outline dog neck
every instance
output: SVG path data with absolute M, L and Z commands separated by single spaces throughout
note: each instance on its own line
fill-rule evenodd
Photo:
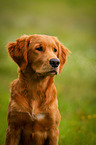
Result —
M 49 79 L 53 80 L 54 83 L 54 77 L 46 75 L 40 74 L 41 73 L 36 73 L 34 70 L 29 67 L 28 66 L 25 70 L 21 70 L 21 69 L 18 70 L 19 76 L 20 81 L 24 81 L 23 80 L 28 83 L 29 82 L 33 82 L 37 84 L 39 84 L 41 81 L 43 83 L 44 81 L 44 83 L 49 80 L 51 80 Z
M 19 70 L 19 79 L 20 83 L 22 86 L 22 88 L 29 90 L 30 93 L 31 91 L 32 96 L 39 96 L 36 94 L 42 94 L 42 95 L 46 94 L 47 90 L 48 90 L 50 91 L 52 87 L 53 84 L 54 86 L 54 77 L 48 76 L 39 75 L 32 70 L 33 69 L 28 68 L 27 69 L 23 71 Z

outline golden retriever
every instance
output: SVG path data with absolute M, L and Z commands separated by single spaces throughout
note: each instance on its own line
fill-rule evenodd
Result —
M 62 71 L 63 66 L 66 62 L 67 58 L 67 56 L 70 52 L 69 50 L 60 43 L 56 37 L 44 35 L 40 35 L 34 34 L 36 35 L 31 35 L 29 36 L 25 35 L 17 39 L 16 42 L 10 42 L 7 47 L 8 49 L 9 54 L 11 57 L 19 67 L 19 71 L 18 72 L 19 74 L 18 79 L 14 80 L 11 85 L 11 96 L 9 101 L 8 114 L 7 121 L 8 119 L 8 125 L 5 142 L 5 145 L 58 145 L 58 141 L 59 133 L 58 127 L 60 122 L 60 114 L 58 108 L 58 102 L 56 93 L 56 89 L 54 83 L 54 76 L 58 74 Z

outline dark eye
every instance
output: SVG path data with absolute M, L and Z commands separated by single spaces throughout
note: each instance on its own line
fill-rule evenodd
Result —
M 57 50 L 58 49 L 54 48 L 54 52 L 57 52 Z
M 43 48 L 42 47 L 38 47 L 37 49 L 36 47 L 36 50 L 41 51 L 43 51 Z

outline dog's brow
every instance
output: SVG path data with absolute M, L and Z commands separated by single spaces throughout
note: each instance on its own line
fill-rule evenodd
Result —
M 36 41 L 36 43 L 41 43 L 41 41 Z

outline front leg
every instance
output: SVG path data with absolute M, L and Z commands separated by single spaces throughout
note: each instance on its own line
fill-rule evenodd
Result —
M 54 129 L 52 130 L 48 133 L 48 135 L 47 139 L 45 143 L 47 145 L 58 145 L 59 134 L 59 130 L 58 129 Z
M 16 129 L 8 127 L 7 130 L 6 134 L 5 145 L 18 145 L 20 140 L 20 133 L 21 133 L 20 129 Z

